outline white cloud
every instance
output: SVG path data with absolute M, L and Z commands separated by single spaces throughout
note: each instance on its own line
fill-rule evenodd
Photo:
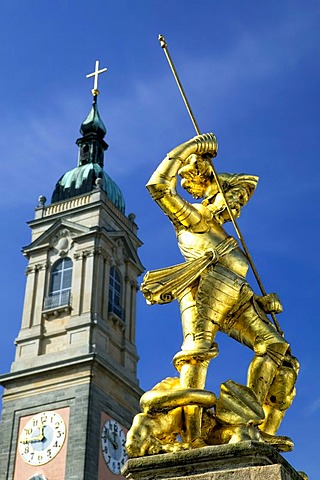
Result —
M 320 410 L 320 397 L 316 399 L 313 402 L 307 406 L 306 410 L 306 414 L 307 416 L 311 416 Z

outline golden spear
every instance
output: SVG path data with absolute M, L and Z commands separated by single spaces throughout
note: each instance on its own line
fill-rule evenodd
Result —
M 223 198 L 229 215 L 237 235 L 242 245 L 261 292 L 265 296 L 267 294 L 256 268 L 243 236 L 240 230 L 236 220 L 229 205 L 223 190 L 217 173 L 213 164 L 213 175 L 219 191 Z M 163 35 L 159 34 L 158 39 L 165 54 L 170 67 L 184 102 L 194 127 L 197 135 L 201 134 L 199 127 L 196 121 L 176 70 L 168 50 L 168 47 Z M 284 335 L 275 314 L 271 311 L 271 316 L 277 330 L 282 336 Z

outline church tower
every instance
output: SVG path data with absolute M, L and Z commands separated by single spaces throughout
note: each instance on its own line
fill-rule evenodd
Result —
M 126 216 L 124 198 L 119 188 L 104 170 L 104 152 L 109 148 L 105 140 L 106 128 L 99 114 L 97 80 L 100 69 L 97 61 L 93 75 L 95 79 L 92 108 L 80 128 L 81 137 L 76 141 L 79 151 L 77 167 L 65 173 L 56 184 L 50 204 L 42 195 L 33 220 L 29 222 L 32 233 L 31 243 L 22 249 L 28 261 L 25 297 L 21 328 L 16 340 L 16 354 L 9 373 L 1 376 L 0 380 L 5 389 L 3 397 L 3 413 L 0 434 L 0 477 L 4 480 L 119 480 L 120 470 L 126 459 L 124 447 L 125 435 L 134 414 L 138 411 L 141 393 L 137 377 L 137 355 L 135 337 L 137 277 L 144 271 L 136 251 L 141 244 L 137 236 L 137 227 L 134 214 Z

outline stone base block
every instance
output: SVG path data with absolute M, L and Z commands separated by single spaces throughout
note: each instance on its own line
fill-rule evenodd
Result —
M 284 480 L 303 480 L 300 474 L 272 447 L 266 444 L 252 441 L 246 441 L 235 444 L 212 446 L 170 454 L 163 454 L 133 459 L 129 459 L 123 469 L 122 474 L 129 480 L 168 480 Z

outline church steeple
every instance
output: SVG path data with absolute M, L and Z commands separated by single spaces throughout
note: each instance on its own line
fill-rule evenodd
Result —
M 25 297 L 20 331 L 16 339 L 16 354 L 9 373 L 1 376 L 0 384 L 5 387 L 0 435 L 0 477 L 9 480 L 64 480 L 115 479 L 125 461 L 124 435 L 139 407 L 140 390 L 137 375 L 138 354 L 135 342 L 137 277 L 144 271 L 137 252 L 142 243 L 138 237 L 134 214 L 124 215 L 124 198 L 119 188 L 103 169 L 103 155 L 107 145 L 104 140 L 106 129 L 98 112 L 97 97 L 97 77 L 99 69 L 96 63 L 92 109 L 80 128 L 82 137 L 76 141 L 79 148 L 79 164 L 61 177 L 54 190 L 51 204 L 46 205 L 45 196 L 40 196 L 34 219 L 28 222 L 32 232 L 31 243 L 22 249 L 28 261 Z
M 82 136 L 75 141 L 79 148 L 78 159 L 78 167 L 66 172 L 58 181 L 52 195 L 51 202 L 55 203 L 83 194 L 93 191 L 96 187 L 96 183 L 97 179 L 101 179 L 101 187 L 107 195 L 110 201 L 123 213 L 125 212 L 125 205 L 124 198 L 120 189 L 118 186 L 103 169 L 104 165 L 104 152 L 107 150 L 108 146 L 104 139 L 107 131 L 99 113 L 97 100 L 99 93 L 97 86 L 98 75 L 108 69 L 99 69 L 99 63 L 97 60 L 95 71 L 86 78 L 94 76 L 94 88 L 92 89 L 93 103 L 90 112 L 79 128 Z
M 94 88 L 92 89 L 93 101 L 92 107 L 87 117 L 80 126 L 80 132 L 84 137 L 77 139 L 76 143 L 79 147 L 79 156 L 78 167 L 89 163 L 97 163 L 102 169 L 104 165 L 104 152 L 108 147 L 107 143 L 103 140 L 107 131 L 98 111 L 97 98 L 100 93 L 98 89 L 98 76 L 107 70 L 107 68 L 99 69 L 99 61 L 97 60 L 95 64 L 95 71 L 87 75 L 86 78 L 94 77 Z
M 100 116 L 97 103 L 97 96 L 94 96 L 92 107 L 88 115 L 81 125 L 80 128 L 80 132 L 83 136 L 75 141 L 79 148 L 78 167 L 90 163 L 97 163 L 102 169 L 104 165 L 104 151 L 108 149 L 108 144 L 104 141 L 104 137 L 106 134 L 106 128 Z

